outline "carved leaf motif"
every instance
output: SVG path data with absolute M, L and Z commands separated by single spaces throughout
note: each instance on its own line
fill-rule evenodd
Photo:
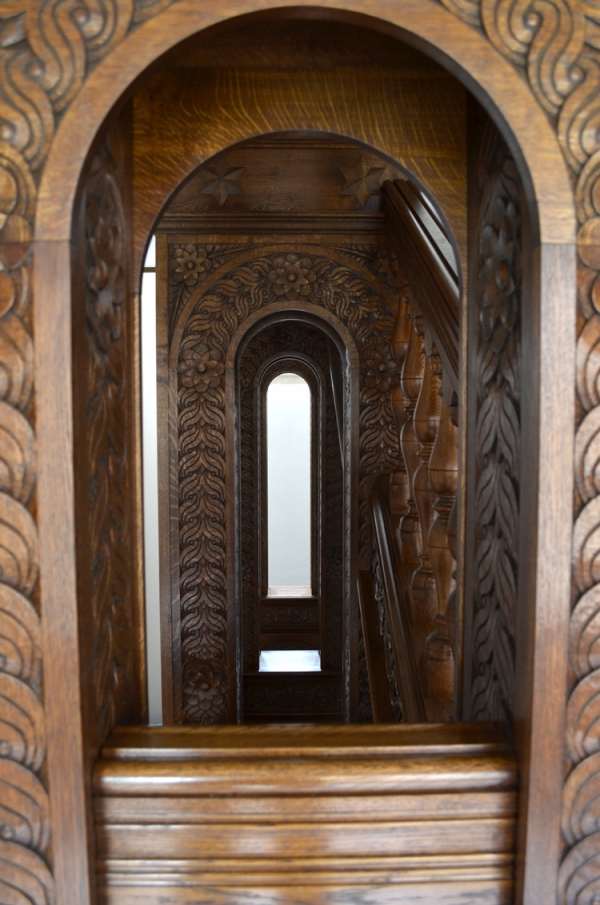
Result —
M 519 185 L 514 163 L 502 143 L 489 141 L 493 156 L 487 163 L 489 172 L 482 175 L 482 196 L 479 239 L 479 271 L 476 285 L 477 349 L 477 401 L 476 432 L 478 469 L 475 494 L 474 608 L 473 627 L 474 671 L 471 700 L 473 716 L 477 718 L 511 720 L 515 664 L 514 634 L 518 576 L 520 435 L 520 304 L 521 270 Z M 512 3 L 510 17 L 507 8 L 494 10 L 500 17 L 496 22 L 504 40 L 510 40 L 514 54 L 520 53 L 514 16 L 521 5 Z M 489 27 L 490 7 L 481 9 Z

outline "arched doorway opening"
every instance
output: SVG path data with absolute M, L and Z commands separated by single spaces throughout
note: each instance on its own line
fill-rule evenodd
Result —
M 43 430 L 44 421 L 44 417 L 47 417 L 52 407 L 50 404 L 45 411 L 45 415 L 41 417 L 40 424 Z M 40 374 L 43 374 L 44 366 L 49 364 L 49 360 L 48 359 L 42 356 Z M 52 582 L 51 577 L 46 586 L 47 589 L 50 595 L 52 594 Z M 42 266 L 38 272 L 38 278 L 44 275 L 43 263 Z M 40 315 L 41 318 L 40 325 L 43 326 L 43 318 L 47 316 L 47 312 Z M 44 228 L 43 221 L 43 217 L 41 221 L 41 233 L 42 239 L 44 234 L 43 232 Z M 50 563 L 48 567 L 48 572 L 49 576 L 52 576 L 52 567 Z M 529 161 L 532 173 L 535 171 L 535 166 Z M 49 421 L 46 421 L 46 427 L 49 429 L 50 425 Z M 549 522 L 544 522 L 545 531 Z M 539 583 L 539 575 L 537 575 L 538 580 L 536 583 L 536 587 Z M 51 612 L 51 608 L 50 606 L 48 613 L 50 617 Z M 507 108 L 510 107 L 510 103 L 507 100 Z M 48 508 L 46 508 L 46 517 L 48 517 Z M 510 117 L 507 113 L 506 118 L 510 120 Z M 51 435 L 52 431 L 49 431 L 47 436 Z M 441 37 L 440 38 L 440 43 L 444 43 Z M 43 496 L 42 492 L 40 499 L 42 500 Z M 43 354 L 47 356 L 47 351 Z M 54 428 L 57 426 L 55 421 Z M 556 528 L 555 520 L 553 523 Z M 48 501 L 48 495 L 45 500 Z M 535 177 L 539 174 L 535 173 Z M 77 598 L 75 594 L 75 602 Z M 68 345 L 68 342 L 65 347 L 65 349 Z M 512 136 L 509 136 L 511 139 L 512 141 Z M 50 523 L 52 520 L 50 517 Z M 546 310 L 544 313 L 547 314 Z M 531 704 L 531 701 L 528 703 Z M 538 511 L 539 513 L 539 506 Z M 483 82 L 483 76 L 482 79 Z M 63 340 L 64 343 L 64 337 Z

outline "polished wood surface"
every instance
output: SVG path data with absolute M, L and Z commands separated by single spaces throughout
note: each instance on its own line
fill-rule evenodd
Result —
M 502 737 L 489 725 L 461 726 L 338 728 L 235 727 L 207 729 L 118 730 L 109 741 L 95 771 L 94 787 L 99 859 L 99 901 L 109 903 L 151 902 L 184 903 L 192 897 L 197 902 L 360 902 L 367 896 L 370 902 L 465 902 L 475 895 L 480 903 L 510 902 L 516 777 L 514 762 Z
M 80 681 L 79 603 L 76 589 L 72 425 L 72 238 L 77 242 L 74 203 L 85 161 L 107 115 L 133 82 L 171 46 L 222 19 L 257 10 L 253 0 L 218 3 L 110 0 L 88 16 L 78 11 L 59 19 L 59 0 L 25 4 L 20 0 L 4 0 L 1 12 L 3 53 L 2 228 L 3 367 L 8 375 L 1 418 L 9 450 L 14 450 L 13 438 L 37 437 L 36 496 L 23 494 L 10 469 L 3 488 L 8 562 L 23 564 L 18 579 L 8 566 L 1 576 L 6 595 L 16 591 L 18 624 L 42 629 L 43 682 L 3 664 L 3 716 L 11 734 L 15 709 L 35 727 L 35 741 L 22 759 L 20 744 L 3 753 L 2 772 L 16 789 L 30 789 L 39 780 L 40 801 L 50 795 L 51 836 L 16 832 L 1 843 L 13 890 L 30 890 L 32 875 L 41 901 L 86 903 L 90 896 L 90 866 L 86 859 L 86 808 L 84 791 L 89 782 L 81 728 L 86 699 Z M 444 0 L 444 5 L 420 1 L 321 0 L 331 16 L 350 17 L 355 24 L 380 27 L 426 48 L 462 77 L 499 124 L 526 180 L 526 202 L 533 221 L 532 282 L 528 292 L 532 346 L 540 352 L 526 363 L 537 372 L 538 390 L 526 399 L 524 424 L 541 439 L 530 468 L 524 503 L 534 514 L 536 553 L 527 564 L 529 641 L 517 654 L 521 697 L 517 721 L 526 744 L 518 756 L 523 778 L 520 824 L 518 899 L 533 903 L 555 899 L 564 750 L 563 706 L 567 672 L 570 558 L 574 546 L 577 577 L 572 621 L 569 731 L 576 735 L 594 694 L 597 664 L 588 640 L 596 620 L 597 494 L 591 464 L 598 403 L 595 393 L 596 278 L 598 270 L 598 138 L 593 128 L 597 63 L 597 21 L 590 4 L 547 2 L 525 17 L 506 4 Z M 560 877 L 559 898 L 570 903 L 597 881 L 595 828 L 578 818 L 572 803 L 594 800 L 582 777 L 595 766 L 594 738 L 584 746 L 570 745 L 563 837 L 566 848 Z M 574 203 L 580 228 L 580 330 L 577 438 L 578 490 L 573 508 L 573 401 L 575 293 Z M 264 0 L 261 14 L 290 5 L 294 16 L 312 0 Z M 23 260 L 34 252 L 33 284 L 21 279 Z M 40 583 L 29 581 L 37 572 L 36 528 L 39 535 Z M 13 280 L 20 304 L 11 308 Z M 35 356 L 35 396 L 30 394 Z M 572 545 L 573 509 L 577 520 Z M 302 11 L 320 18 L 322 11 Z

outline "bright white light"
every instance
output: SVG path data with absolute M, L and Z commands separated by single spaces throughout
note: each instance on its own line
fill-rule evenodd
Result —
M 316 650 L 274 650 L 272 651 L 264 651 L 260 654 L 259 665 L 259 672 L 317 672 L 321 670 L 320 652 Z
M 311 586 L 311 465 L 310 461 L 311 421 L 311 394 L 307 382 L 297 374 L 280 374 L 273 380 L 267 389 L 267 485 L 268 509 L 268 587 L 301 587 L 305 589 Z
M 158 481 L 157 410 L 156 333 L 156 273 L 144 273 L 142 280 L 141 325 L 142 403 L 143 490 L 145 570 L 146 630 L 146 644 L 149 724 L 162 725 L 161 647 L 160 640 L 159 546 L 158 529 Z

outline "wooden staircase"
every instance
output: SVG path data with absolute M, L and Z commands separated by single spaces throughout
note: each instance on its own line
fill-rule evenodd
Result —
M 95 770 L 94 787 L 99 905 L 371 905 L 468 905 L 508 905 L 512 900 L 516 771 L 513 758 L 495 727 L 484 723 L 422 726 L 253 727 L 118 729 L 106 745 Z

